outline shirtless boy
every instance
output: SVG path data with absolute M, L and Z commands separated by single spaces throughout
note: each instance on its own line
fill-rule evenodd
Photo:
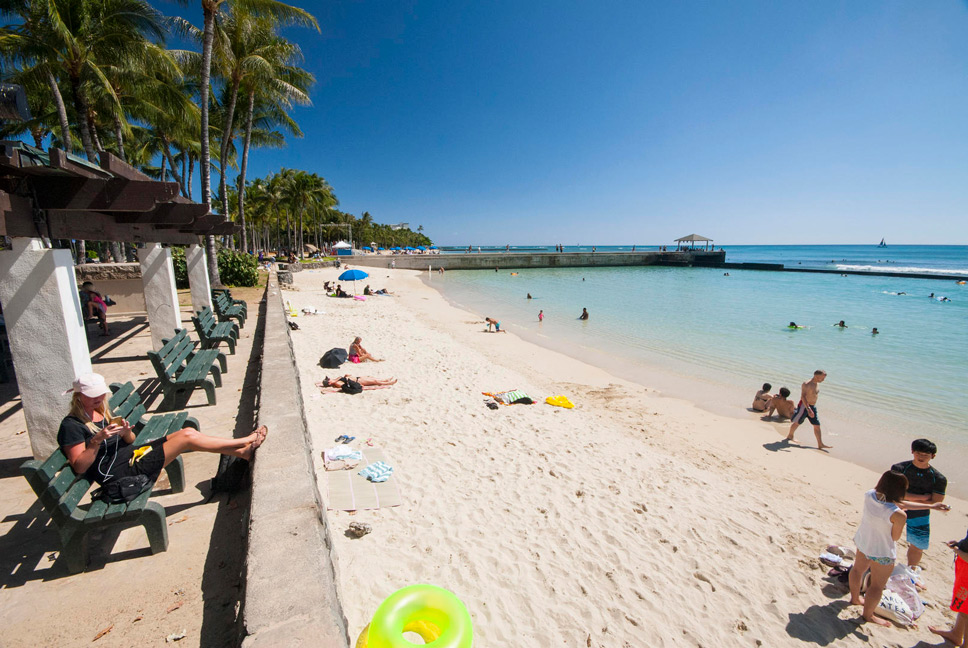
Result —
M 770 383 L 764 383 L 761 390 L 758 390 L 755 395 L 752 405 L 752 409 L 756 411 L 762 412 L 766 411 L 769 406 L 772 397 L 769 392 L 772 387 Z
M 763 418 L 768 420 L 772 418 L 775 411 L 779 419 L 792 419 L 794 414 L 795 406 L 789 398 L 791 392 L 786 387 L 781 387 L 778 394 L 774 396 L 769 403 L 769 408 L 766 414 Z
M 819 394 L 819 384 L 825 380 L 827 373 L 821 370 L 816 370 L 811 380 L 803 383 L 801 387 L 801 398 L 791 419 L 792 423 L 786 441 L 793 441 L 795 431 L 804 420 L 809 420 L 813 426 L 819 450 L 829 449 L 833 447 L 823 443 L 819 418 L 816 406 Z

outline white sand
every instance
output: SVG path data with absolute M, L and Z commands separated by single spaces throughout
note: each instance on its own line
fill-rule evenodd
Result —
M 386 596 L 404 585 L 427 582 L 450 589 L 466 603 L 475 625 L 475 646 L 684 646 L 915 645 L 919 639 L 936 645 L 926 626 L 948 623 L 954 615 L 947 611 L 953 577 L 949 551 L 939 541 L 964 537 L 968 507 L 951 497 L 952 513 L 933 513 L 933 542 L 924 562 L 930 606 L 916 630 L 855 625 L 845 592 L 829 584 L 816 557 L 829 540 L 849 545 L 860 514 L 861 494 L 876 483 L 876 474 L 810 448 L 779 445 L 787 426 L 717 416 L 507 334 L 483 334 L 482 317 L 455 309 L 411 271 L 368 270 L 372 287 L 389 287 L 398 297 L 371 297 L 365 302 L 324 297 L 321 282 L 337 277 L 337 269 L 297 273 L 295 291 L 285 293 L 296 308 L 319 308 L 325 315 L 299 316 L 293 338 L 324 497 L 327 482 L 318 454 L 340 434 L 373 439 L 393 461 L 404 506 L 352 514 L 330 511 L 345 610 L 354 639 Z M 399 378 L 396 387 L 354 395 L 320 395 L 312 383 L 342 371 L 321 369 L 316 362 L 329 347 L 347 347 L 355 335 L 363 336 L 363 346 L 386 362 L 342 366 L 354 375 Z M 481 391 L 522 389 L 542 404 L 486 409 Z M 371 523 L 374 532 L 360 540 L 343 535 L 351 520 Z M 546 395 L 566 394 L 578 407 L 568 411 L 543 404 Z M 797 433 L 805 444 L 814 437 L 808 425 Z

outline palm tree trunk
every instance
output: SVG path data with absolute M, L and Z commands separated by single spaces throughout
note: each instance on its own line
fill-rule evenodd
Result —
M 243 150 L 238 181 L 238 211 L 239 219 L 242 224 L 242 237 L 243 249 L 248 249 L 247 244 L 247 237 L 244 204 L 248 154 L 250 145 L 254 110 L 254 90 L 250 90 L 248 97 L 248 102 Z
M 125 261 L 122 251 L 121 247 L 121 243 L 116 241 L 111 241 L 110 246 L 111 254 L 115 263 L 121 263 Z
M 211 164 L 209 141 L 209 108 L 210 76 L 213 44 L 214 38 L 214 23 L 217 7 L 209 1 L 203 0 L 202 4 L 204 20 L 203 43 L 200 96 L 201 130 L 201 197 L 202 203 L 210 207 L 211 203 Z M 205 238 L 210 283 L 213 288 L 222 286 L 219 275 L 216 253 L 216 244 L 215 237 L 208 234 Z
M 58 85 L 55 77 L 50 69 L 47 70 L 48 81 L 56 106 L 60 124 L 62 149 L 68 153 L 72 153 L 72 138 L 65 105 Z
M 160 169 L 160 179 L 163 183 L 165 181 L 167 158 L 163 155 L 161 160 Z
M 77 255 L 76 264 L 82 264 L 86 263 L 86 240 L 77 240 Z
M 228 103 L 226 107 L 220 153 L 221 166 L 220 173 L 220 187 L 223 213 L 223 217 L 227 220 L 229 219 L 229 212 L 226 175 L 228 166 L 227 161 L 229 148 L 234 136 L 232 128 L 234 117 L 234 112 L 237 99 L 238 89 L 238 82 L 234 82 L 232 86 Z
M 187 173 L 187 161 L 188 155 L 187 151 L 182 151 L 182 177 L 186 179 L 190 183 L 190 178 Z M 182 188 L 183 192 L 183 196 L 190 199 L 190 193 L 185 186 L 183 182 Z
M 124 149 L 123 130 L 121 120 L 119 115 L 115 115 L 114 121 L 115 133 L 119 158 L 123 161 L 126 161 L 126 157 Z
M 188 197 L 191 201 L 193 198 L 193 176 L 194 174 L 195 158 L 189 151 L 188 154 L 188 172 L 187 181 Z
M 98 133 L 93 111 L 88 114 L 89 127 L 91 134 L 92 143 L 96 151 L 103 151 L 103 147 L 101 144 Z
M 168 140 L 162 137 L 162 145 L 163 157 L 168 160 L 172 175 L 179 184 L 183 193 L 186 193 L 185 186 L 182 178 L 177 171 L 177 165 L 171 154 Z
M 96 158 L 94 147 L 92 143 L 87 117 L 88 113 L 88 105 L 80 86 L 80 77 L 70 76 L 70 82 L 73 98 L 75 110 L 78 116 L 78 123 L 82 142 L 84 149 L 89 161 L 95 162 Z

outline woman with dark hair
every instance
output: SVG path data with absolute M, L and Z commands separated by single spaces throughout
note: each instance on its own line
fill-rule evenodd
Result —
M 905 527 L 906 513 L 898 506 L 903 502 L 906 509 L 924 509 L 949 510 L 943 503 L 925 503 L 903 501 L 909 483 L 905 476 L 897 472 L 887 471 L 882 475 L 875 488 L 864 493 L 864 506 L 862 519 L 854 538 L 857 549 L 855 562 L 849 573 L 850 605 L 863 605 L 863 619 L 884 626 L 890 626 L 890 622 L 873 616 L 880 601 L 885 587 L 892 573 L 896 557 L 896 543 Z M 870 583 L 864 598 L 860 594 L 861 582 L 865 573 L 869 568 L 871 573 Z

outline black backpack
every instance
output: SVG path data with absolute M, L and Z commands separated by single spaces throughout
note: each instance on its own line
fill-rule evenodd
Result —
M 342 364 L 347 361 L 348 355 L 346 350 L 342 348 L 333 348 L 326 352 L 320 359 L 319 364 L 324 368 L 338 368 Z
M 237 457 L 221 454 L 216 476 L 211 481 L 211 490 L 213 494 L 218 492 L 235 493 L 241 491 L 247 486 L 250 475 L 250 465 L 248 461 Z
M 350 378 L 347 376 L 343 378 L 343 384 L 340 390 L 344 393 L 351 394 L 360 394 L 363 390 L 363 386 L 357 381 Z

